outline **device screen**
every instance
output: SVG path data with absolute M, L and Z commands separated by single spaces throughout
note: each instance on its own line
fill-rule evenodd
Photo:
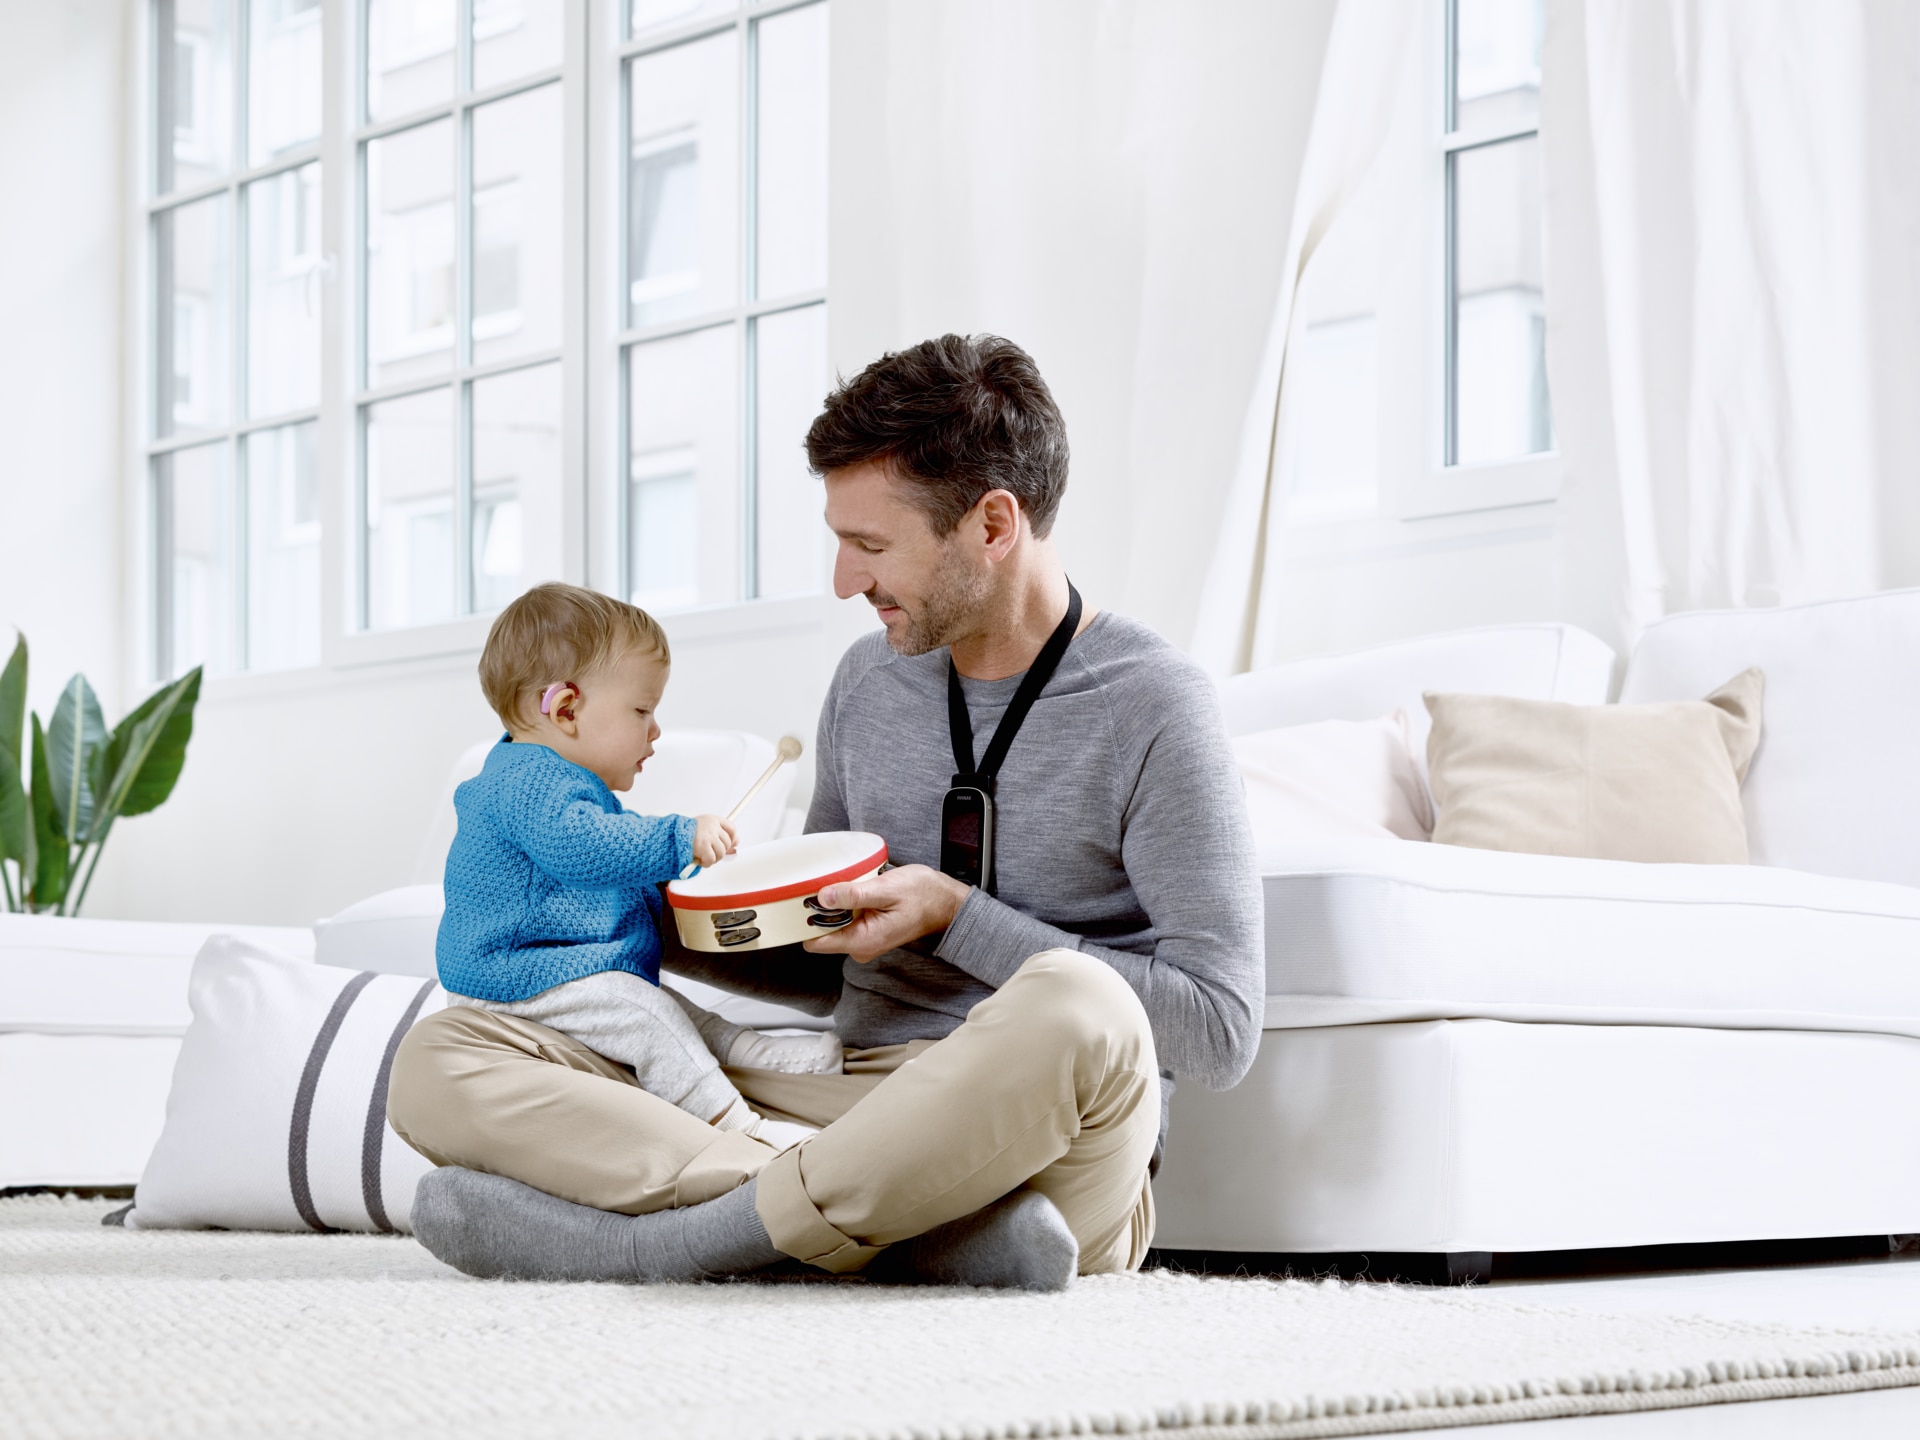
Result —
M 943 804 L 941 862 L 942 872 L 967 884 L 984 887 L 990 864 L 991 828 L 991 800 L 982 790 L 965 787 L 957 787 L 948 791 Z

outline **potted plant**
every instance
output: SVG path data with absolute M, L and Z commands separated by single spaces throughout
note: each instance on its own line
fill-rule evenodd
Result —
M 75 674 L 62 691 L 47 725 L 26 709 L 28 648 L 22 635 L 0 675 L 0 882 L 8 911 L 75 915 L 83 902 L 105 843 L 117 818 L 151 812 L 170 796 L 184 763 L 201 677 L 200 667 L 156 691 L 109 732 L 95 694 L 83 675 Z

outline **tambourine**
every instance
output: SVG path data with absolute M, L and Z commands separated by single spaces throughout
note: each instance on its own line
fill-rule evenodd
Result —
M 867 878 L 879 872 L 889 859 L 886 844 L 878 835 L 862 832 L 822 832 L 749 845 L 688 879 L 675 879 L 666 886 L 666 898 L 684 945 L 691 950 L 709 952 L 757 950 L 796 943 L 853 923 L 854 912 L 821 907 L 817 893 L 828 885 Z

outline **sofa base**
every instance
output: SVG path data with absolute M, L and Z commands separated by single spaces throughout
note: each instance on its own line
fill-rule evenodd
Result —
M 1184 1085 L 1176 1092 L 1167 1155 L 1155 1185 L 1159 1247 L 1168 1250 L 1326 1255 L 1344 1252 L 1406 1252 L 1442 1256 L 1901 1234 L 1920 1231 L 1920 1136 L 1900 1118 L 1920 1086 L 1920 1039 L 1853 1033 L 1526 1024 L 1481 1019 L 1267 1031 L 1250 1076 L 1226 1094 Z
M 1811 1239 L 1530 1252 L 1388 1252 L 1294 1253 L 1152 1249 L 1146 1266 L 1193 1274 L 1358 1280 L 1444 1286 L 1520 1280 L 1536 1280 L 1813 1265 L 1881 1259 L 1912 1249 L 1920 1236 L 1870 1235 Z

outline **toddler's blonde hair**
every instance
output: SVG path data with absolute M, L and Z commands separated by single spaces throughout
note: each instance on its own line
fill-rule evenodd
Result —
M 663 665 L 671 664 L 667 634 L 653 617 L 635 606 L 591 590 L 563 583 L 545 583 L 528 590 L 509 604 L 492 624 L 479 665 L 480 684 L 487 701 L 509 730 L 530 729 L 538 709 L 538 697 L 550 685 L 561 682 L 580 683 L 582 678 L 627 654 L 637 652 L 655 655 Z

